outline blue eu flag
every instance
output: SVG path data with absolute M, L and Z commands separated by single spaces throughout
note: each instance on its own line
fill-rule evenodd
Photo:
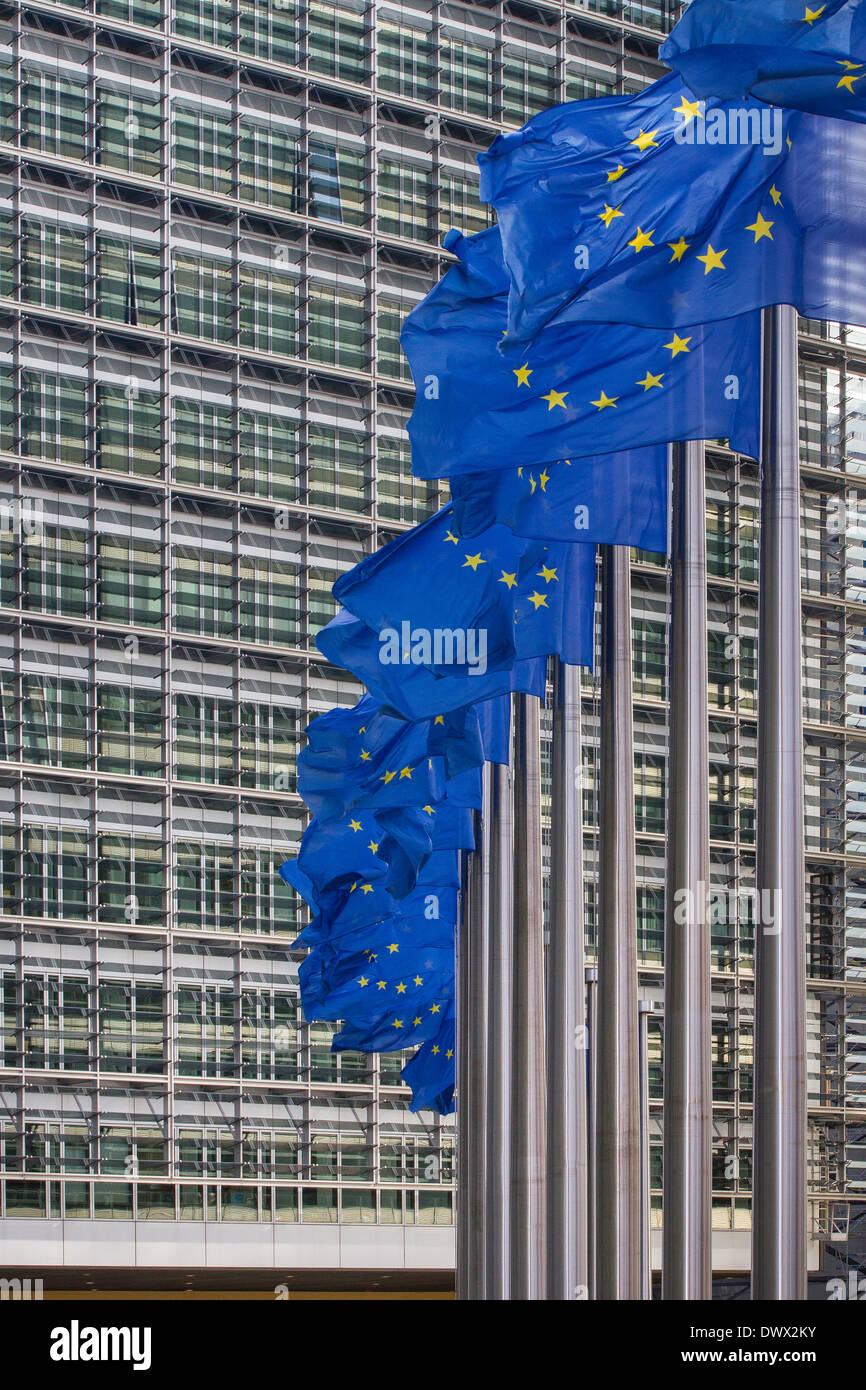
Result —
M 693 0 L 659 51 L 662 61 L 678 72 L 697 96 L 729 99 L 749 95 L 769 103 L 823 115 L 858 121 L 866 121 L 866 9 L 860 0 L 813 0 L 811 5 L 804 0 Z
M 402 1069 L 402 1079 L 412 1090 L 412 1100 L 409 1107 L 413 1112 L 429 1108 L 441 1114 L 451 1113 L 454 1107 L 455 1063 L 455 1020 L 453 1006 L 450 1006 L 437 1033 L 423 1044 Z
M 598 454 L 608 503 L 593 519 L 595 529 L 575 539 L 630 544 L 629 523 L 640 525 L 640 509 L 619 479 L 624 468 L 613 451 L 686 439 L 731 438 L 733 448 L 756 457 L 760 438 L 760 321 L 757 313 L 699 327 L 680 346 L 666 329 L 629 327 L 623 325 L 551 327 L 515 358 L 500 352 L 508 317 L 509 276 L 503 261 L 500 229 L 497 225 L 471 238 L 449 231 L 444 245 L 460 259 L 407 318 L 401 338 L 416 384 L 415 406 L 408 425 L 414 474 L 422 477 L 451 476 L 530 467 L 538 474 L 544 463 Z
M 442 1016 L 454 1000 L 453 974 L 450 979 L 438 976 L 432 980 L 429 995 L 425 986 L 425 998 L 403 1001 L 408 1007 L 391 1007 L 365 1017 L 357 1013 L 332 1040 L 332 1050 L 387 1051 L 403 1050 L 437 1034 L 441 1026 Z
M 498 209 L 505 260 L 512 277 L 508 332 L 515 367 L 530 355 L 524 344 L 548 324 L 599 322 L 669 327 L 670 356 L 692 346 L 704 324 L 773 303 L 793 304 L 807 317 L 866 325 L 866 268 L 861 252 L 866 206 L 866 130 L 859 124 L 788 111 L 748 99 L 738 104 L 695 99 L 677 75 L 668 75 L 638 95 L 572 103 L 543 112 L 520 131 L 497 137 L 483 162 L 483 193 Z
M 316 718 L 307 728 L 308 743 L 298 757 L 298 789 L 307 806 L 322 820 L 343 816 L 353 807 L 381 808 L 420 805 L 443 797 L 445 781 L 484 764 L 485 750 L 480 721 L 473 706 L 413 722 L 385 711 L 368 695 L 352 709 L 338 708 Z M 487 732 L 491 748 L 497 740 L 492 732 Z
M 381 646 L 378 633 L 347 611 L 342 611 L 317 634 L 316 645 L 329 662 L 353 673 L 377 698 L 409 719 L 421 719 L 463 706 L 475 699 L 486 701 L 510 691 L 543 697 L 546 677 L 546 659 L 533 658 L 516 662 L 508 669 L 491 671 L 471 681 L 464 675 L 438 675 L 421 666 L 383 665 L 380 660 Z
M 669 475 L 667 446 L 658 446 L 589 458 L 575 458 L 551 464 L 485 472 L 452 478 L 451 488 L 456 526 L 466 540 L 497 524 L 509 526 L 517 535 L 552 541 L 584 541 L 633 546 L 665 554 L 668 548 L 668 501 Z
M 348 610 L 380 635 L 379 665 L 405 669 L 418 665 L 439 674 L 454 674 L 465 679 L 468 699 L 476 682 L 490 671 L 510 668 L 518 660 L 555 653 L 575 666 L 592 664 L 596 553 L 593 545 L 545 544 L 519 537 L 505 527 L 497 526 L 467 542 L 456 534 L 450 505 L 364 560 L 337 580 L 333 594 Z
M 406 1037 L 427 1020 L 418 1017 L 420 1010 L 441 998 L 443 992 L 453 989 L 454 954 L 453 943 L 450 948 L 419 946 L 412 950 L 405 949 L 399 957 L 370 948 L 350 953 L 343 949 L 321 948 L 306 958 L 298 969 L 304 1012 L 307 1019 L 340 1019 L 366 1025 L 386 1019 L 394 1033 L 403 1032 L 407 1040 L 397 1045 L 410 1047 L 418 1038 Z

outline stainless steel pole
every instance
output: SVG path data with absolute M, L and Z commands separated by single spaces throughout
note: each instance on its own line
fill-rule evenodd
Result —
M 588 1172 L 587 1195 L 588 1223 L 588 1296 L 590 1300 L 596 1299 L 596 1194 L 597 1186 L 595 1172 L 596 1158 L 597 1110 L 596 1106 L 597 1090 L 596 1070 L 597 1056 L 597 997 L 598 971 L 596 967 L 586 967 L 586 1009 L 587 1037 L 589 1050 L 587 1072 L 588 1104 L 587 1108 L 588 1128 Z
M 545 1298 L 545 1061 L 544 960 L 541 860 L 540 711 L 536 697 L 518 695 L 516 703 L 514 798 L 514 910 L 511 1182 L 511 1299 L 537 1300 Z
M 638 1006 L 640 1095 L 639 1100 L 640 1122 L 640 1169 L 641 1173 L 640 1190 L 641 1255 L 640 1268 L 641 1299 L 647 1301 L 652 1299 L 651 1222 L 650 1215 L 650 1158 L 649 1127 L 650 1121 L 649 1096 L 648 1019 L 654 1008 L 649 1000 L 640 1000 Z
M 586 1027 L 582 856 L 581 725 L 580 671 L 557 660 L 555 667 L 553 719 L 550 906 L 550 938 L 548 959 L 547 1078 L 547 1300 L 569 1300 L 588 1297 Z
M 478 875 L 474 854 L 465 852 L 461 856 L 461 887 L 459 921 L 456 944 L 456 998 L 457 1020 L 456 1053 L 456 1121 L 455 1292 L 458 1300 L 470 1299 L 469 1257 L 470 1243 L 469 1174 L 471 1170 L 471 1117 L 469 1107 L 469 1069 L 471 1054 L 470 1010 L 468 1004 L 472 986 L 469 926 Z M 475 830 L 477 843 L 478 826 L 476 817 Z
M 791 307 L 780 306 L 764 311 L 764 439 L 761 506 L 758 662 L 758 745 L 756 867 L 758 902 L 755 926 L 755 1049 L 752 1298 L 764 1300 L 800 1300 L 806 1298 L 806 1084 L 805 1065 L 806 963 L 802 694 L 802 648 L 797 363 L 797 315 Z
M 600 757 L 600 832 L 597 1065 L 596 1244 L 596 1292 L 599 1299 L 638 1299 L 640 1295 L 640 1156 L 637 1015 L 637 924 L 636 915 L 634 765 L 632 713 L 632 645 L 630 595 L 630 551 L 623 547 L 604 547 L 602 567 L 602 687 Z
M 486 764 L 483 771 L 483 809 L 474 815 L 476 848 L 469 858 L 465 912 L 462 916 L 458 953 L 458 1010 L 461 1044 L 458 1060 L 460 1071 L 458 1106 L 459 1125 L 457 1161 L 458 1279 L 458 1299 L 485 1299 L 486 1240 L 486 1165 L 488 1134 L 487 1111 L 487 989 L 490 865 L 490 767 Z
M 708 671 L 706 588 L 705 460 L 703 443 L 673 445 L 672 526 L 672 612 L 669 657 L 669 786 L 667 806 L 667 878 L 664 967 L 665 995 L 664 1052 L 662 1298 L 691 1301 L 711 1298 L 711 1145 L 712 1111 L 709 923 L 707 919 L 707 896 L 710 879 L 708 763 L 709 757 L 707 694 Z
M 491 770 L 490 833 L 490 909 L 488 942 L 487 1203 L 486 1258 L 486 1299 L 507 1300 L 511 1298 L 510 1219 L 511 1087 L 513 987 L 513 795 L 511 767 L 493 765 Z

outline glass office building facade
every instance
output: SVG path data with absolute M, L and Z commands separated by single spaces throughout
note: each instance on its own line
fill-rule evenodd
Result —
M 274 875 L 303 832 L 294 757 L 308 719 L 357 693 L 354 683 L 317 659 L 313 638 L 334 611 L 330 588 L 339 572 L 436 508 L 445 490 L 411 479 L 405 426 L 413 391 L 397 338 L 402 319 L 448 265 L 439 242 L 450 225 L 479 231 L 490 217 L 478 200 L 475 157 L 496 133 L 561 100 L 637 90 L 658 75 L 657 41 L 673 20 L 667 0 L 643 3 L 367 3 L 279 0 L 45 0 L 0 6 L 0 855 L 0 1234 L 17 1220 L 181 1222 L 450 1228 L 453 1218 L 453 1124 L 407 1114 L 399 1058 L 330 1053 L 333 1026 L 302 1021 L 296 983 L 299 904 Z M 803 322 L 801 355 L 812 1234 L 856 1235 L 866 1206 L 866 333 Z M 714 1225 L 721 1234 L 750 1230 L 751 1099 L 758 468 L 718 444 L 708 451 L 712 887 L 727 906 L 713 927 Z M 636 552 L 633 567 L 639 940 L 643 992 L 661 1008 L 667 593 L 664 559 Z M 594 942 L 597 689 L 585 684 L 587 927 Z M 650 1020 L 653 1216 L 660 1223 L 661 1017 Z

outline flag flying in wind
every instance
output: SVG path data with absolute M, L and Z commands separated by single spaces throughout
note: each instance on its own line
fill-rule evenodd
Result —
M 586 541 L 633 546 L 665 554 L 668 547 L 668 451 L 665 445 L 591 458 L 577 458 L 535 467 L 492 471 L 452 478 L 451 485 L 455 522 L 462 537 L 469 539 L 497 524 L 505 525 L 521 536 L 552 541 Z
M 592 664 L 595 579 L 595 547 L 561 543 L 548 546 L 519 537 L 500 525 L 466 542 L 454 532 L 453 510 L 450 505 L 343 574 L 334 586 L 334 595 L 348 610 L 379 634 L 381 664 L 400 666 L 418 664 L 437 673 L 464 676 L 469 699 L 473 684 L 490 670 L 510 668 L 518 660 L 554 653 L 573 665 Z
M 802 0 L 693 0 L 660 49 L 660 59 L 684 78 L 696 96 L 728 99 L 750 95 L 767 102 L 818 114 L 863 122 L 866 118 L 866 11 L 861 0 L 813 0 L 811 5 Z
M 378 632 L 347 611 L 341 611 L 317 634 L 316 644 L 320 652 L 336 667 L 348 670 L 359 679 L 376 698 L 408 719 L 419 720 L 461 707 L 475 699 L 486 702 L 509 691 L 544 697 L 547 663 L 543 657 L 517 661 L 508 668 L 489 671 L 472 679 L 463 674 L 438 675 L 419 665 L 383 664 L 380 659 L 382 648 Z
M 508 319 L 509 276 L 503 260 L 500 228 L 496 225 L 470 238 L 449 231 L 443 244 L 460 259 L 406 319 L 401 337 L 416 386 L 415 406 L 409 422 L 413 471 L 418 477 L 457 476 L 531 465 L 537 475 L 545 462 L 604 454 L 593 464 L 605 478 L 606 506 L 593 514 L 592 529 L 577 539 L 630 544 L 629 525 L 640 524 L 640 512 L 625 481 L 635 480 L 631 457 L 613 452 L 686 439 L 730 438 L 734 449 L 756 457 L 760 438 L 760 319 L 756 313 L 699 327 L 682 341 L 665 329 L 613 325 L 551 327 L 515 359 L 499 352 Z M 643 491 L 662 477 L 661 450 L 640 449 L 646 468 Z M 652 505 L 663 511 L 666 482 L 663 496 Z
M 749 100 L 740 103 L 699 101 L 673 73 L 636 95 L 570 103 L 539 114 L 518 132 L 497 136 L 482 163 L 482 194 L 497 208 L 505 260 L 512 280 L 504 355 L 514 368 L 531 358 L 531 342 L 545 325 L 598 322 L 673 327 L 671 353 L 700 334 L 696 327 L 766 305 L 788 302 L 809 318 L 866 324 L 866 265 L 861 251 L 866 215 L 866 130 L 856 122 L 834 121 Z
M 425 1108 L 431 1108 L 442 1114 L 449 1114 L 454 1108 L 455 1058 L 455 1021 L 453 1004 L 448 1004 L 437 1034 L 423 1043 L 402 1071 L 403 1080 L 412 1088 L 413 1096 L 409 1109 L 413 1112 Z
M 298 756 L 298 789 L 306 804 L 322 821 L 344 816 L 353 807 L 381 808 L 422 805 L 442 798 L 446 780 L 483 765 L 485 754 L 479 718 L 472 706 L 414 722 L 386 712 L 368 694 L 352 709 L 335 709 L 314 719 L 307 729 L 308 744 Z M 505 740 L 493 735 L 499 753 Z

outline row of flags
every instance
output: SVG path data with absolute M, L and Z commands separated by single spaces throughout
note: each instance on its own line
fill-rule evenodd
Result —
M 573 102 L 542 113 L 481 155 L 482 194 L 496 209 L 498 224 L 475 236 L 448 233 L 451 268 L 404 323 L 402 339 L 417 391 L 409 428 L 415 476 L 450 480 L 450 505 L 340 576 L 333 591 L 342 608 L 316 639 L 326 660 L 353 673 L 367 692 L 353 709 L 337 708 L 313 721 L 299 763 L 298 789 L 313 816 L 296 857 L 279 871 L 310 907 L 311 920 L 297 941 L 309 950 L 299 972 L 306 1018 L 342 1020 L 333 1047 L 389 1052 L 418 1047 L 402 1073 L 413 1092 L 412 1108 L 452 1109 L 455 1077 L 455 942 L 459 934 L 461 856 L 472 851 L 484 762 L 509 762 L 511 693 L 545 695 L 547 657 L 592 666 L 597 544 L 668 549 L 668 444 L 687 439 L 725 439 L 738 451 L 758 458 L 761 433 L 761 307 L 786 302 L 811 317 L 866 325 L 866 277 L 860 251 L 866 201 L 864 0 L 833 0 L 811 9 L 799 0 L 694 0 L 661 51 L 675 70 L 637 95 Z

